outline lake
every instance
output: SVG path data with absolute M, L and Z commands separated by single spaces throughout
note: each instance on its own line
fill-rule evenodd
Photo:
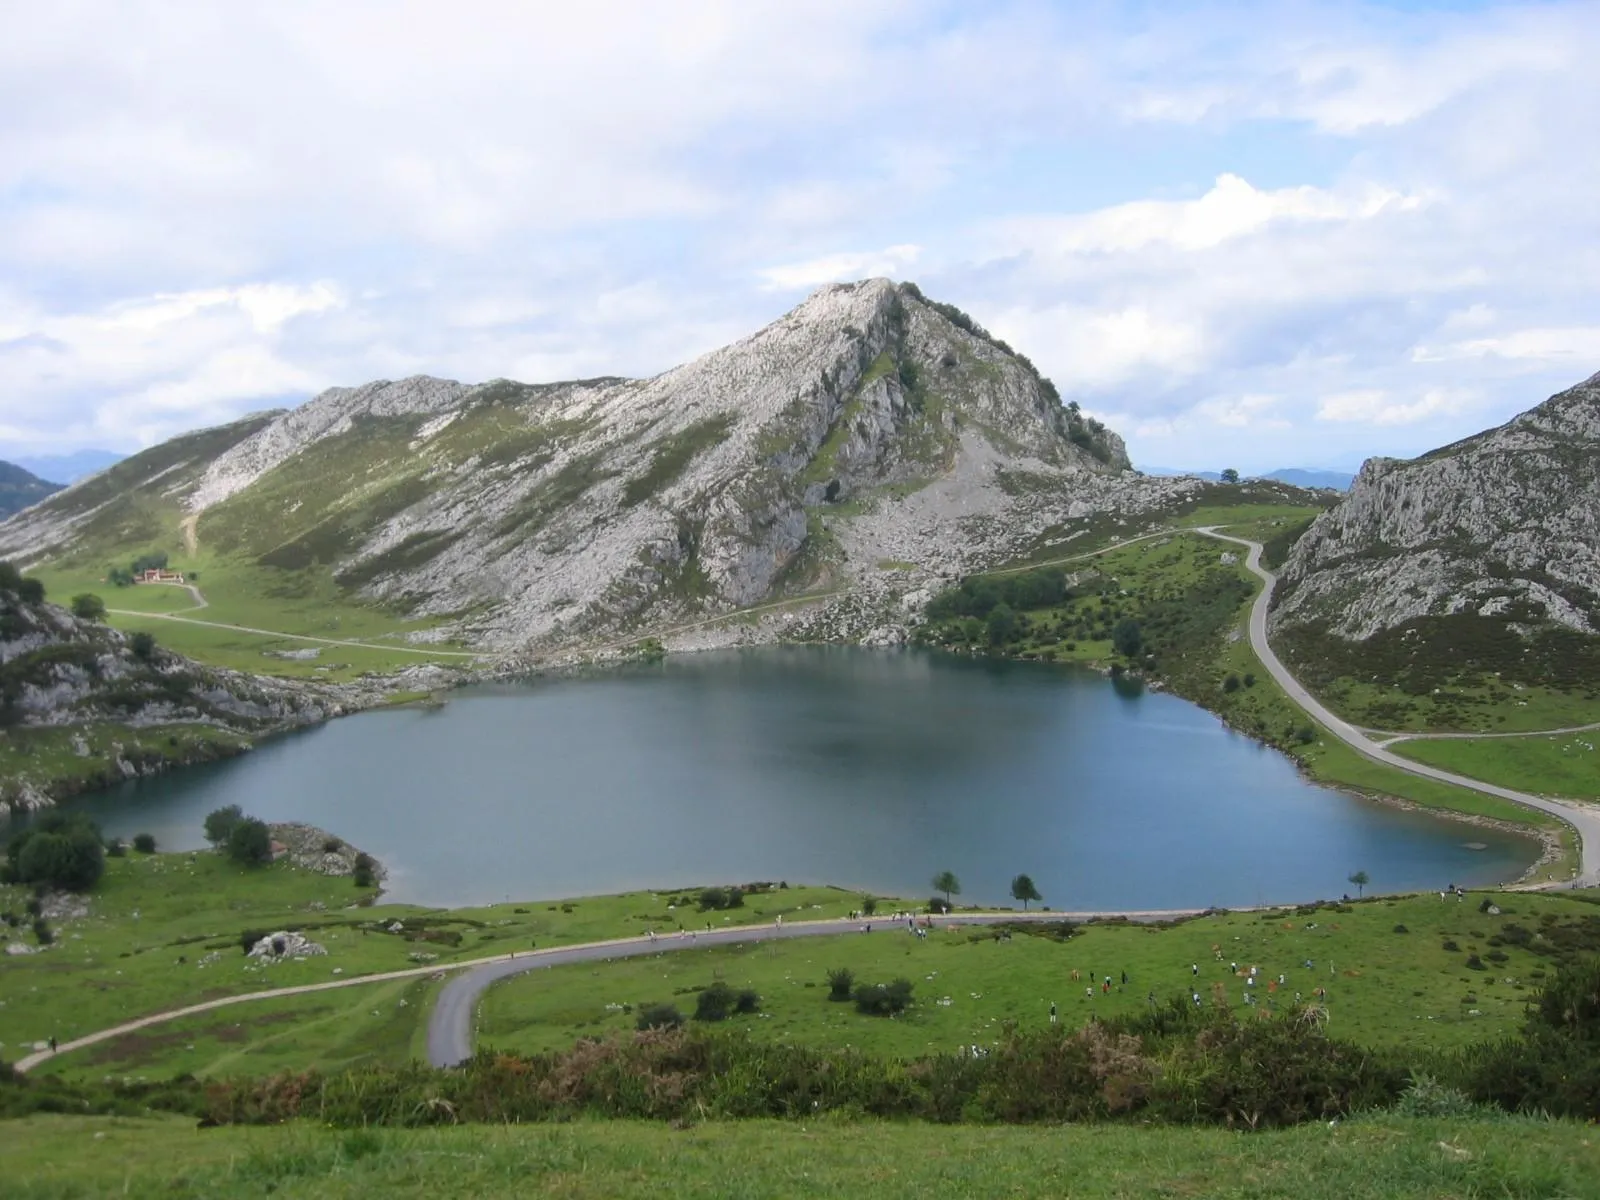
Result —
M 388 897 L 402 902 L 453 905 L 761 880 L 824 883 L 925 898 L 936 869 L 956 872 L 967 902 L 1008 903 L 1009 879 L 1025 871 L 1055 909 L 1157 908 L 1295 901 L 1340 896 L 1352 871 L 1367 870 L 1375 889 L 1394 891 L 1499 882 L 1516 876 L 1538 856 L 1533 841 L 1382 806 L 1308 784 L 1286 758 L 1230 731 L 1205 710 L 1168 695 L 1138 691 L 1072 668 L 854 648 L 778 647 L 669 657 L 660 665 L 455 692 L 445 706 L 369 712 L 268 742 L 243 758 L 181 771 L 73 802 L 117 836 L 150 830 L 166 849 L 197 847 L 205 813 L 229 803 L 266 820 L 313 822 L 379 857 L 389 869 Z

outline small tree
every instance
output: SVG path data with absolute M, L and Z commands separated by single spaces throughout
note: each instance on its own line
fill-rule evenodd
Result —
M 376 862 L 372 857 L 364 852 L 359 852 L 354 861 L 353 877 L 355 886 L 365 888 L 374 886 L 376 882 Z
M 234 861 L 244 865 L 261 865 L 271 860 L 271 833 L 265 823 L 257 819 L 246 817 L 236 823 L 229 833 L 227 843 L 227 855 Z
M 154 854 L 157 849 L 157 842 L 154 836 L 147 832 L 141 832 L 134 837 L 132 845 L 135 850 L 143 854 Z
M 962 888 L 958 877 L 952 872 L 948 870 L 941 870 L 933 876 L 932 885 L 935 890 L 944 893 L 947 909 L 952 906 L 952 897 L 961 893 Z
M 135 657 L 144 662 L 148 662 L 153 658 L 156 648 L 156 641 L 153 635 L 146 631 L 137 631 L 130 637 L 130 647 Z
M 239 805 L 229 805 L 212 811 L 204 820 L 204 837 L 215 847 L 220 847 L 227 843 L 233 828 L 245 817 Z
M 1137 621 L 1130 617 L 1123 617 L 1117 621 L 1113 628 L 1112 639 L 1114 648 L 1117 652 L 1130 659 L 1136 658 L 1142 647 L 1142 631 Z
M 1236 484 L 1240 482 L 1240 474 L 1238 470 L 1232 467 L 1223 469 L 1220 473 L 1220 478 L 1222 482 L 1230 484 Z
M 876 898 L 870 895 L 867 895 L 862 897 L 861 906 L 861 910 L 863 914 L 870 917 L 876 914 L 878 903 Z
M 1365 870 L 1359 870 L 1348 876 L 1348 881 L 1358 887 L 1358 898 L 1364 895 L 1364 888 L 1366 884 L 1370 882 L 1370 877 Z
M 726 982 L 718 981 L 698 993 L 694 1019 L 704 1022 L 714 1022 L 724 1020 L 733 1012 L 737 999 L 734 991 Z
M 71 610 L 74 616 L 84 620 L 97 621 L 103 619 L 106 614 L 106 606 L 103 600 L 98 595 L 91 593 L 81 593 L 73 597 L 71 601 Z
M 991 609 L 987 617 L 986 628 L 988 639 L 992 646 L 1001 646 L 1012 640 L 1018 629 L 1018 617 L 1010 606 L 1002 602 Z
M 1026 874 L 1020 874 L 1013 879 L 1011 886 L 1011 895 L 1014 899 L 1023 903 L 1026 911 L 1029 903 L 1040 901 L 1042 898 L 1030 876 Z
M 46 596 L 46 590 L 42 581 L 32 577 L 26 577 L 21 579 L 16 590 L 19 599 L 28 604 L 39 604 L 43 602 Z

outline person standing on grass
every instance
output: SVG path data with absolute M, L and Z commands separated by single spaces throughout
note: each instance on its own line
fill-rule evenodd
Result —
M 1056 1003 L 1052 1001 L 1049 1010 L 1049 1023 L 1055 1026 L 1058 1022 L 1058 1012 Z

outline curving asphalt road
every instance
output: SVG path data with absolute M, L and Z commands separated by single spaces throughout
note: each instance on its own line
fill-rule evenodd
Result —
M 1568 823 L 1580 838 L 1580 869 L 1577 882 L 1588 886 L 1600 882 L 1600 807 L 1565 802 L 1500 786 L 1423 764 L 1394 754 L 1324 706 L 1287 669 L 1272 650 L 1267 637 L 1267 617 L 1277 577 L 1261 566 L 1262 543 L 1218 532 L 1215 527 L 1200 527 L 1196 531 L 1217 539 L 1248 547 L 1247 568 L 1264 582 L 1251 610 L 1248 624 L 1251 645 L 1263 665 L 1288 696 L 1334 736 L 1370 760 L 1415 775 L 1505 799 L 1545 813 Z
M 678 934 L 638 937 L 537 951 L 477 967 L 455 977 L 443 989 L 431 1015 L 428 1032 L 428 1059 L 434 1067 L 452 1067 L 472 1057 L 473 1017 L 483 992 L 495 982 L 530 971 L 581 962 L 603 961 L 709 947 L 808 937 L 906 932 L 906 921 L 879 916 L 860 921 L 838 919 L 716 929 L 685 936 Z M 967 913 L 925 918 L 938 927 L 1010 923 L 1020 921 L 1075 921 L 1114 916 L 1150 923 L 1199 915 L 1201 909 L 1096 913 L 1033 912 L 1029 913 Z

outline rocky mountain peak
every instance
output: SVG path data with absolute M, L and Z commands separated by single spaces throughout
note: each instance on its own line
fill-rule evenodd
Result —
M 0 546 L 114 562 L 125 557 L 121 529 L 184 554 L 195 546 L 266 571 L 319 573 L 362 598 L 456 620 L 455 632 L 496 645 L 561 642 L 662 616 L 722 611 L 810 588 L 879 581 L 878 562 L 910 562 L 935 575 L 995 562 L 1065 516 L 1094 510 L 1141 483 L 1121 481 L 1130 468 L 1121 439 L 1062 400 L 1028 360 L 954 307 L 929 299 L 913 284 L 874 279 L 820 288 L 779 319 L 739 341 L 648 379 L 603 378 L 541 385 L 500 379 L 477 385 L 424 377 L 327 390 L 302 406 L 135 456 L 112 471 L 129 495 L 126 521 L 80 497 L 58 513 L 43 504 L 21 525 L 0 527 Z

